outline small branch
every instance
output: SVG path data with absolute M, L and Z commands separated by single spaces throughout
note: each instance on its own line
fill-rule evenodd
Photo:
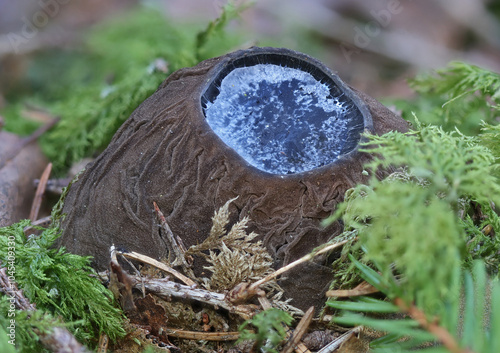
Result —
M 250 285 L 248 289 L 250 292 L 255 291 L 262 285 L 267 282 L 273 279 L 296 266 L 312 259 L 316 256 L 325 253 L 343 245 L 351 240 L 352 239 L 346 240 L 341 242 L 332 244 L 325 246 L 318 250 L 314 251 L 291 263 L 287 265 L 268 275 L 262 279 Z
M 459 345 L 455 338 L 449 333 L 449 331 L 434 322 L 429 322 L 424 312 L 423 312 L 414 305 L 409 306 L 400 298 L 396 298 L 394 302 L 401 310 L 409 314 L 411 318 L 412 318 L 420 324 L 420 326 L 437 337 L 448 350 L 453 353 L 473 353 L 473 351 L 466 349 L 462 349 Z
M 99 338 L 97 349 L 97 353 L 106 353 L 108 349 L 109 342 L 109 338 L 107 334 L 103 333 L 102 332 Z
M 303 263 L 312 259 L 316 256 L 332 250 L 343 245 L 353 239 L 349 239 L 337 243 L 326 245 L 281 268 L 259 280 L 250 285 L 247 283 L 241 283 L 234 287 L 227 295 L 229 301 L 234 304 L 240 304 L 246 302 L 254 296 L 261 296 L 261 291 L 260 286 L 287 271 Z
M 309 349 L 302 343 L 301 344 L 300 340 L 303 335 L 303 332 L 293 345 L 292 348 L 298 353 L 311 353 Z M 304 315 L 297 327 L 296 330 L 300 330 L 298 329 L 303 326 L 300 325 L 304 320 L 306 317 L 307 326 L 304 330 L 304 334 L 309 324 L 312 319 L 314 311 L 314 307 L 311 307 Z M 261 306 L 265 310 L 272 309 L 272 304 L 265 295 L 259 295 L 258 300 Z M 284 324 L 286 331 L 287 338 L 293 337 L 292 331 Z M 301 324 L 304 325 L 306 323 Z
M 300 341 L 305 333 L 306 333 L 309 326 L 313 318 L 314 314 L 314 308 L 312 305 L 306 312 L 291 335 L 290 339 L 283 348 L 281 353 L 292 353 L 293 350 L 296 350 L 296 352 L 301 352 L 305 353 L 310 351 Z
M 168 273 L 169 274 L 180 280 L 189 286 L 196 286 L 197 284 L 192 280 L 176 270 L 167 265 L 147 256 L 134 252 L 122 252 L 118 251 L 116 252 L 124 257 L 131 259 L 139 261 L 157 268 Z
M 52 163 L 48 163 L 47 167 L 44 170 L 41 177 L 37 187 L 35 195 L 29 217 L 32 222 L 37 220 L 42 201 L 42 198 L 45 192 L 45 190 L 52 168 Z
M 219 341 L 233 341 L 238 340 L 240 335 L 239 332 L 206 332 L 188 331 L 161 327 L 162 333 L 164 333 L 168 336 L 184 339 L 196 340 Z
M 195 277 L 190 264 L 186 261 L 185 250 L 183 246 L 178 243 L 163 214 L 156 203 L 157 202 L 153 202 L 154 208 L 158 219 L 162 228 L 165 233 L 167 240 L 167 244 L 169 248 L 169 254 L 175 254 L 176 258 L 174 263 L 178 262 L 181 267 L 186 274 L 191 277 Z
M 35 227 L 38 227 L 47 228 L 52 224 L 52 220 L 51 216 L 47 216 L 40 219 L 33 221 L 32 221 L 30 226 L 26 226 L 23 230 L 24 234 L 27 236 L 34 233 L 35 231 Z
M 1 292 L 8 296 L 12 299 L 14 299 L 14 303 L 16 307 L 20 310 L 27 311 L 35 311 L 36 309 L 34 305 L 27 300 L 22 293 L 22 291 L 18 289 L 16 284 L 11 282 L 7 275 L 6 268 L 3 266 L 0 270 L 0 292 Z
M 80 344 L 72 334 L 65 328 L 57 327 L 53 327 L 51 332 L 46 334 L 39 332 L 38 333 L 41 342 L 44 347 L 56 353 L 90 353 L 90 351 Z
M 162 279 L 144 278 L 144 285 L 147 291 L 159 296 L 170 298 L 171 297 L 194 300 L 215 306 L 223 308 L 231 312 L 239 315 L 246 320 L 251 318 L 255 312 L 255 307 L 251 305 L 234 305 L 228 302 L 223 294 L 202 289 L 199 289 L 183 285 L 168 280 Z M 139 278 L 135 276 L 131 276 L 136 279 L 134 286 L 134 288 L 139 289 L 141 284 Z
M 362 326 L 358 326 L 343 334 L 339 337 L 334 340 L 324 347 L 319 351 L 316 353 L 332 353 L 338 350 L 342 344 L 348 340 L 354 335 L 360 332 L 363 328 Z
M 372 285 L 365 281 L 364 281 L 354 288 L 349 290 L 331 290 L 327 291 L 325 295 L 328 297 L 338 297 L 336 298 L 345 297 L 351 297 L 367 295 L 379 292 L 379 290 L 372 286 Z

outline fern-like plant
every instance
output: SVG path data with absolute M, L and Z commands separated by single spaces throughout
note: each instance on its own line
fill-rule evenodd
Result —
M 448 67 L 438 70 L 432 74 L 422 74 L 409 81 L 411 87 L 420 94 L 414 101 L 395 101 L 397 107 L 403 110 L 403 115 L 407 120 L 413 121 L 412 112 L 418 112 L 418 117 L 421 121 L 441 126 L 448 131 L 452 131 L 457 127 L 465 133 L 473 135 L 480 133 L 480 122 L 484 121 L 491 124 L 495 124 L 500 108 L 500 74 L 476 66 L 461 62 L 453 62 Z
M 286 326 L 292 324 L 293 318 L 287 313 L 279 309 L 271 308 L 258 314 L 240 326 L 239 330 L 241 334 L 240 337 L 239 342 L 247 340 L 255 340 L 254 349 L 260 349 L 264 352 L 269 353 L 278 353 L 277 346 L 285 339 L 287 327 Z M 256 331 L 249 330 L 246 328 L 250 325 L 255 327 Z
M 106 333 L 113 341 L 125 334 L 122 324 L 123 316 L 120 309 L 114 306 L 111 292 L 100 283 L 94 271 L 90 266 L 90 258 L 70 254 L 61 249 L 57 249 L 52 246 L 59 235 L 57 227 L 45 230 L 38 236 L 25 237 L 23 229 L 31 223 L 25 220 L 8 227 L 0 228 L 0 260 L 2 264 L 12 264 L 8 261 L 13 261 L 14 277 L 17 284 L 29 301 L 35 304 L 39 312 L 36 317 L 26 312 L 18 312 L 16 319 L 19 334 L 17 344 L 25 351 L 40 351 L 40 347 L 31 341 L 37 337 L 33 335 L 32 325 L 43 330 L 54 326 L 54 318 L 61 317 L 65 322 L 70 324 L 70 328 L 78 339 L 90 345 L 95 344 L 96 337 L 101 333 Z M 7 296 L 2 296 L 1 306 L 4 309 L 9 305 Z M 8 318 L 3 316 L 7 311 L 2 309 L 2 323 L 8 322 Z M 30 350 L 25 347 L 36 347 Z
M 211 278 L 204 278 L 205 287 L 209 289 L 220 290 L 229 290 L 242 282 L 247 282 L 259 280 L 273 271 L 272 266 L 272 258 L 265 247 L 263 246 L 262 241 L 255 241 L 257 234 L 253 232 L 247 233 L 245 230 L 249 219 L 245 217 L 240 221 L 234 224 L 230 230 L 226 230 L 229 223 L 229 205 L 236 199 L 231 199 L 224 204 L 214 215 L 212 219 L 213 224 L 209 235 L 202 243 L 190 247 L 187 252 L 188 255 L 196 255 L 204 257 L 210 265 L 205 267 L 208 271 L 212 272 Z M 276 289 L 278 288 L 275 282 L 271 281 L 270 285 Z
M 366 136 L 365 151 L 378 155 L 366 169 L 372 172 L 381 168 L 396 167 L 397 171 L 384 180 L 372 179 L 369 185 L 359 185 L 346 193 L 345 200 L 332 219 L 342 218 L 346 227 L 345 231 L 358 234 L 358 242 L 348 249 L 343 261 L 348 258 L 360 276 L 387 296 L 386 300 L 367 298 L 349 301 L 332 300 L 327 305 L 344 311 L 343 315 L 335 319 L 338 323 L 369 326 L 389 334 L 371 343 L 372 350 L 382 352 L 409 352 L 418 348 L 430 352 L 469 352 L 482 353 L 499 351 L 499 341 L 496 334 L 500 317 L 498 272 L 500 261 L 500 219 L 496 208 L 500 201 L 498 146 L 500 142 L 497 126 L 484 124 L 480 136 L 467 136 L 456 130 L 448 131 L 438 126 L 421 124 L 415 116 L 415 129 L 405 134 L 393 132 L 380 136 Z M 446 87 L 453 81 L 456 90 L 447 91 L 444 87 L 439 93 L 449 92 L 449 105 L 461 103 L 472 109 L 478 97 L 482 97 L 483 115 L 497 109 L 498 103 L 486 103 L 485 96 L 498 100 L 498 75 L 473 67 L 455 64 L 452 71 L 435 79 L 434 85 Z M 396 320 L 368 313 L 402 314 L 406 317 Z M 344 267 L 345 275 L 356 276 L 347 263 Z

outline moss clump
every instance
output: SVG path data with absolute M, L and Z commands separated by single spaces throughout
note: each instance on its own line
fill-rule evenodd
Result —
M 37 351 L 41 347 L 36 346 L 37 337 L 33 333 L 32 327 L 48 329 L 61 320 L 53 320 L 60 317 L 65 322 L 70 324 L 69 328 L 75 335 L 77 339 L 91 346 L 95 344 L 100 333 L 106 333 L 113 341 L 122 336 L 126 333 L 122 327 L 123 316 L 120 310 L 113 305 L 112 294 L 100 282 L 90 264 L 90 258 L 67 253 L 62 249 L 56 249 L 52 246 L 59 235 L 57 228 L 46 229 L 38 236 L 25 237 L 23 229 L 31 223 L 25 220 L 11 226 L 0 228 L 0 260 L 12 273 L 18 286 L 30 302 L 34 303 L 39 312 L 36 317 L 25 312 L 17 312 L 16 319 L 18 336 L 17 343 L 20 347 L 35 347 L 33 351 Z M 9 304 L 6 296 L 2 296 L 0 304 L 3 307 Z M 2 321 L 8 320 L 3 316 Z M 9 312 L 2 309 L 2 313 Z

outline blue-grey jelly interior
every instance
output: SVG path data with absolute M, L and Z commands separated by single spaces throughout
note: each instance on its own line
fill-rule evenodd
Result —
M 275 174 L 290 174 L 304 172 L 333 162 L 345 151 L 344 144 L 349 135 L 350 124 L 346 118 L 350 110 L 358 108 L 339 90 L 331 90 L 331 82 L 320 82 L 309 73 L 300 69 L 271 64 L 259 64 L 251 66 L 235 68 L 220 80 L 219 94 L 213 99 L 204 103 L 204 111 L 208 124 L 217 135 L 251 165 L 263 171 Z M 331 91 L 339 92 L 339 96 L 333 96 Z

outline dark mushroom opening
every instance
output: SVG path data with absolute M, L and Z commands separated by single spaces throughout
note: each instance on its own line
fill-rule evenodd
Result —
M 329 164 L 356 148 L 365 125 L 365 120 L 353 97 L 353 93 L 328 70 L 319 63 L 304 60 L 293 55 L 264 53 L 240 57 L 223 64 L 219 72 L 206 88 L 201 98 L 202 108 L 208 124 L 224 143 L 233 149 L 251 165 L 263 171 L 273 174 L 292 174 L 304 172 Z

